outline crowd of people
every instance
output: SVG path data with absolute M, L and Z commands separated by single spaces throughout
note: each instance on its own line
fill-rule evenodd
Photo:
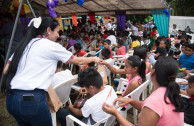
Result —
M 49 109 L 46 99 L 46 93 L 50 84 L 54 87 L 64 81 L 74 78 L 72 74 L 78 74 L 78 85 L 82 87 L 80 92 L 88 95 L 88 99 L 80 110 L 71 104 L 66 109 L 62 109 L 57 112 L 57 117 L 62 125 L 66 125 L 66 116 L 71 114 L 88 124 L 94 124 L 104 118 L 109 114 L 115 115 L 119 123 L 124 126 L 128 126 L 133 125 L 118 112 L 115 105 L 119 100 L 119 107 L 122 107 L 121 111 L 125 110 L 129 104 L 140 111 L 137 126 L 145 125 L 170 126 L 183 126 L 184 122 L 189 124 L 194 125 L 193 100 L 194 102 L 194 75 L 192 74 L 194 71 L 194 46 L 189 35 L 184 31 L 177 30 L 175 23 L 169 33 L 169 37 L 159 36 L 157 28 L 154 24 L 148 25 L 141 25 L 135 20 L 132 25 L 130 22 L 126 22 L 126 27 L 125 31 L 120 31 L 118 27 L 111 25 L 111 21 L 106 25 L 102 22 L 97 22 L 93 23 L 90 21 L 83 25 L 79 20 L 78 26 L 69 26 L 64 31 L 60 30 L 59 23 L 53 18 L 40 17 L 31 21 L 23 39 L 20 39 L 16 46 L 13 46 L 9 59 L 3 71 L 5 76 L 3 83 L 1 86 L 1 91 L 6 93 L 7 97 L 7 110 L 16 120 L 19 125 L 52 125 L 51 115 Z M 112 73 L 121 75 L 129 81 L 125 91 L 118 97 L 116 93 L 118 82 L 115 78 L 112 88 L 110 85 L 103 85 L 102 77 L 96 69 L 95 64 L 104 65 L 108 76 L 112 71 Z M 139 101 L 125 97 L 134 90 L 146 81 L 146 74 L 150 73 L 153 86 L 153 91 L 145 101 Z M 123 59 L 124 66 L 119 69 L 114 67 L 111 61 L 115 55 L 125 56 L 133 51 L 133 55 Z M 61 70 L 68 64 L 74 64 L 73 70 Z M 180 93 L 190 96 L 190 99 L 182 99 Z M 185 83 L 175 81 L 178 78 L 184 78 Z M 7 37 L 7 36 L 0 31 L 0 37 Z M 88 53 L 95 52 L 94 55 Z M 41 22 L 39 25 L 37 22 Z

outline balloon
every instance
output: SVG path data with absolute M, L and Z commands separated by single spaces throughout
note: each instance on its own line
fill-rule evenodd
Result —
M 77 0 L 77 4 L 81 6 L 83 5 L 84 1 L 85 0 Z
M 147 22 L 148 22 L 148 18 L 145 18 L 144 21 Z
M 56 18 L 57 16 L 56 12 L 55 11 L 52 7 L 49 7 L 49 10 L 50 16 Z
M 59 0 L 53 0 L 55 4 L 55 7 L 57 7 L 59 2 Z
M 23 3 L 25 13 L 30 13 L 31 11 L 28 5 L 24 3 L 24 5 Z
M 48 0 L 46 4 L 49 9 L 50 16 L 53 17 L 57 17 L 57 15 L 54 9 L 53 9 L 55 6 L 56 8 L 59 2 L 59 0 Z
M 170 15 L 170 14 L 168 10 L 169 9 L 164 9 L 163 11 L 166 15 L 168 18 Z
M 54 8 L 55 6 L 55 4 L 53 0 L 48 0 L 46 4 L 48 6 L 46 7 L 50 7 Z
M 20 1 L 21 0 L 13 0 L 12 2 L 14 7 L 19 7 Z

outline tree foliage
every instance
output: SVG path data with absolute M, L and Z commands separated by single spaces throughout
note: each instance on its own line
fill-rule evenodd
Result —
M 174 11 L 174 15 L 177 16 L 194 16 L 194 0 L 166 0 L 167 2 L 170 6 L 171 9 L 172 7 Z

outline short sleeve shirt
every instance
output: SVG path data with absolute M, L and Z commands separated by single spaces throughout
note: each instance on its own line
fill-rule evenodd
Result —
M 166 91 L 166 87 L 161 87 L 156 90 L 144 101 L 143 106 L 142 108 L 147 107 L 149 108 L 159 115 L 160 118 L 157 123 L 156 126 L 183 126 L 184 122 L 184 113 L 182 112 L 174 112 L 175 106 L 169 102 L 171 101 L 167 98 L 167 102 L 171 104 L 167 104 L 166 104 L 164 100 L 164 96 Z
M 194 54 L 192 54 L 192 55 L 188 57 L 184 54 L 182 54 L 178 62 L 181 64 L 180 68 L 186 68 L 186 70 L 190 70 L 194 69 Z
M 21 58 L 18 65 L 16 73 L 11 82 L 11 89 L 30 90 L 34 90 L 35 88 L 42 89 L 46 91 L 50 85 L 54 76 L 56 70 L 57 64 L 58 61 L 62 61 L 64 63 L 70 62 L 70 59 L 72 59 L 72 53 L 68 51 L 63 47 L 59 44 L 44 38 L 40 39 L 41 38 L 34 38 L 36 39 L 32 39 L 25 49 Z
M 107 102 L 106 99 L 112 87 L 108 85 L 104 87 L 106 88 L 105 89 L 99 92 L 85 102 L 84 106 L 81 109 L 82 113 L 85 118 L 88 118 L 90 115 L 94 121 L 97 122 L 101 120 L 107 116 L 109 114 L 105 113 L 102 109 L 102 106 L 104 103 L 106 101 L 107 104 L 112 105 L 113 105 L 113 101 L 117 98 L 117 96 L 114 90 L 115 89 L 112 89 L 111 94 L 109 98 L 108 97 Z M 90 124 L 90 122 L 89 120 L 87 124 L 91 125 Z

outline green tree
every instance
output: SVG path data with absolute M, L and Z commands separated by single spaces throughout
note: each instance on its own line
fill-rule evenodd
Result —
M 194 16 L 194 0 L 166 0 L 167 2 L 167 3 L 171 6 L 169 7 L 174 9 L 174 15 L 177 16 Z

